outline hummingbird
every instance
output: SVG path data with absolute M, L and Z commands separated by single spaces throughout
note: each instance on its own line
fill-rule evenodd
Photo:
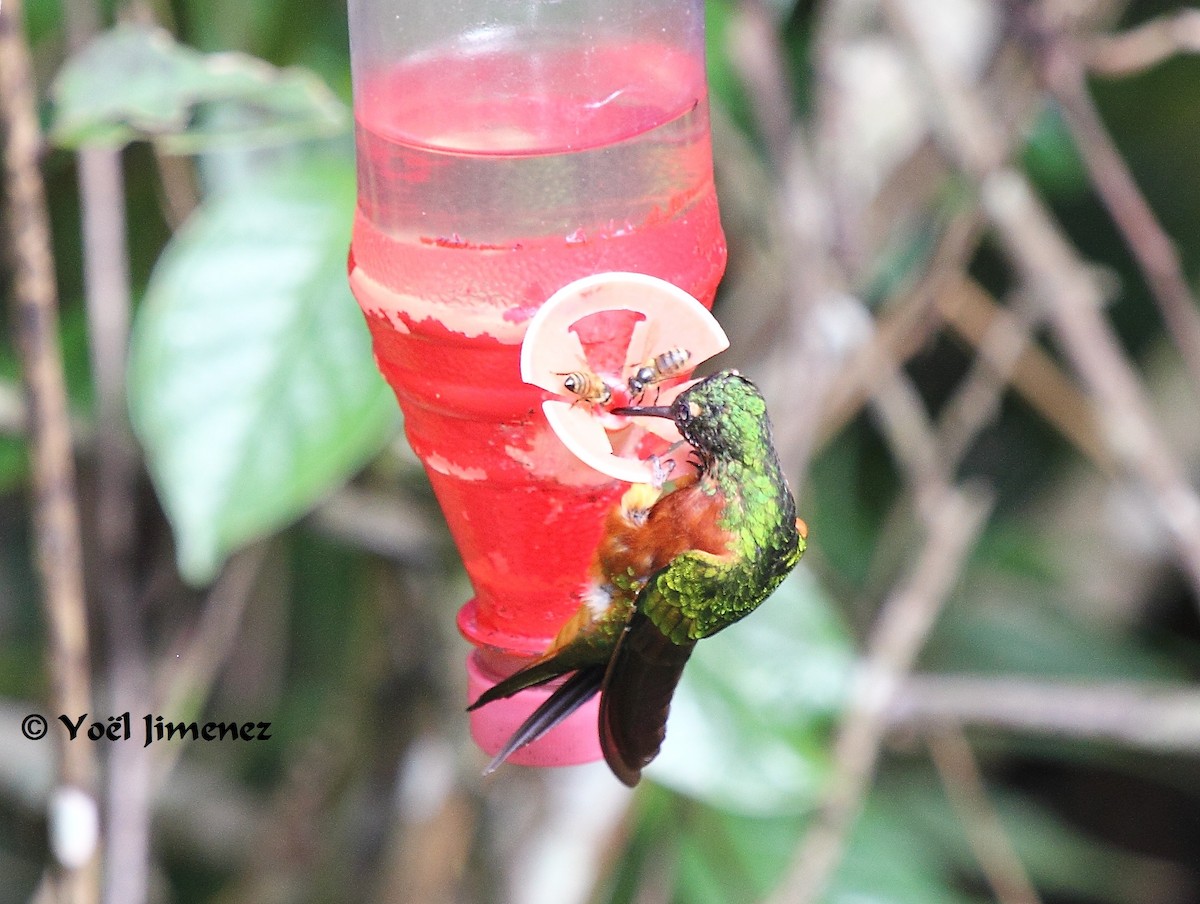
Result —
M 606 761 L 618 779 L 632 787 L 663 744 L 670 701 L 695 644 L 750 614 L 774 591 L 799 560 L 806 547 L 806 527 L 796 516 L 794 501 L 774 447 L 764 398 L 754 384 L 736 371 L 722 371 L 692 385 L 668 405 L 613 408 L 613 415 L 670 418 L 692 450 L 696 470 L 667 485 L 666 474 L 659 474 L 653 484 L 633 484 L 609 514 L 577 610 L 540 657 L 477 697 L 470 710 L 565 675 L 570 676 L 517 730 L 485 770 L 490 773 L 517 749 L 536 740 L 599 692 L 599 738 Z

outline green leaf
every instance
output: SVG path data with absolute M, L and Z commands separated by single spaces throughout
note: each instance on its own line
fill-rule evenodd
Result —
M 1087 172 L 1059 110 L 1048 105 L 1040 113 L 1029 133 L 1023 152 L 1023 162 L 1030 173 L 1040 184 L 1067 197 L 1077 197 L 1086 191 L 1088 184 Z
M 669 900 L 683 904 L 710 904 L 715 901 L 751 903 L 764 900 L 780 884 L 796 854 L 798 841 L 812 826 L 811 814 L 765 817 L 749 816 L 709 807 L 650 787 L 642 794 L 628 854 L 621 859 L 609 904 L 622 904 L 639 898 L 621 892 L 628 888 L 664 885 L 661 875 L 648 875 L 655 867 L 671 876 Z M 950 854 L 957 853 L 957 841 L 947 841 L 940 826 L 932 828 L 907 818 L 904 807 L 910 798 L 885 788 L 873 791 L 855 825 L 841 863 L 821 901 L 831 904 L 977 904 L 978 899 L 962 890 L 961 875 L 972 873 L 970 862 L 963 870 Z M 650 843 L 662 847 L 654 863 L 638 862 Z M 947 831 L 962 835 L 961 827 L 952 814 L 943 813 Z M 648 798 L 656 805 L 652 812 L 643 805 Z
M 954 598 L 937 624 L 922 655 L 922 663 L 931 670 L 982 674 L 1039 676 L 1067 680 L 1186 680 L 1187 673 L 1183 666 L 1131 634 L 1099 621 L 1082 618 L 1047 595 L 1048 584 L 1011 575 L 988 591 Z
M 828 729 L 840 708 L 855 658 L 849 636 L 812 574 L 800 567 L 757 612 L 717 636 L 699 643 L 672 703 L 671 717 L 662 753 L 647 770 L 647 776 L 682 793 L 726 809 L 755 814 L 790 813 L 807 807 L 826 773 Z
M 146 453 L 152 476 L 175 533 L 180 571 L 193 584 L 210 581 L 229 552 L 292 521 L 371 458 L 396 428 L 396 404 L 375 369 L 365 322 L 346 285 L 345 260 L 354 187 L 352 167 L 341 159 L 306 163 L 210 198 L 174 237 L 157 266 L 134 326 L 129 379 L 131 419 Z
M 28 458 L 25 443 L 21 440 L 11 436 L 0 435 L 0 493 L 8 492 L 24 479 L 28 468 Z
M 990 786 L 987 793 L 1017 856 L 1035 884 L 1042 892 L 1074 900 L 1119 902 L 1138 899 L 1129 890 L 1136 887 L 1138 878 L 1153 875 L 1154 861 L 1095 839 L 1053 814 L 1037 799 Z M 887 859 L 886 849 L 898 846 L 896 840 L 882 835 L 890 824 L 904 826 L 898 833 L 906 845 L 918 844 L 927 863 L 938 864 L 948 878 L 974 876 L 982 880 L 977 856 L 968 843 L 960 816 L 950 806 L 945 790 L 930 772 L 910 768 L 883 780 L 873 791 L 850 848 L 863 861 Z M 843 870 L 847 885 L 855 880 L 855 862 Z
M 163 29 L 123 24 L 98 37 L 67 62 L 51 87 L 55 106 L 50 139 L 65 148 L 91 144 L 121 145 L 137 139 L 152 140 L 169 153 L 191 153 L 233 146 L 278 144 L 342 133 L 349 123 L 346 108 L 317 76 L 301 68 L 278 69 L 254 57 L 232 52 L 204 54 L 178 43 Z
M 886 790 L 877 790 L 870 795 L 862 812 L 856 822 L 843 860 L 833 878 L 825 900 L 831 904 L 859 904 L 866 901 L 890 904 L 971 904 L 979 900 L 962 889 L 939 837 L 914 824 L 896 796 Z

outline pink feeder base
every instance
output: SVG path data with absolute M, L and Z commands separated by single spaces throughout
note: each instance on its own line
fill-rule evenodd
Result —
M 597 732 L 599 696 L 588 702 L 539 740 L 517 751 L 506 761 L 512 764 L 543 767 L 577 765 L 602 759 Z M 489 756 L 495 755 L 528 716 L 550 696 L 557 684 L 524 690 L 511 698 L 496 701 L 470 714 L 470 731 L 477 745 Z M 473 700 L 500 680 L 500 676 L 491 676 L 480 661 L 478 652 L 474 652 L 467 657 L 468 697 Z

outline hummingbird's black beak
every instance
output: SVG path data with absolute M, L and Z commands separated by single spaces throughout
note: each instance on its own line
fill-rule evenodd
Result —
M 650 416 L 674 419 L 673 410 L 671 406 L 646 406 L 642 407 L 634 406 L 629 407 L 620 407 L 611 409 L 610 413 L 623 416 Z

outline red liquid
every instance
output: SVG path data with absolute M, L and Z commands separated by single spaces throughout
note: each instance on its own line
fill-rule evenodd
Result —
M 477 594 L 460 615 L 461 630 L 476 646 L 502 654 L 527 656 L 541 651 L 574 608 L 604 517 L 625 487 L 577 462 L 550 431 L 539 408 L 544 394 L 519 379 L 519 345 L 527 321 L 552 292 L 580 276 L 612 270 L 636 271 L 668 279 L 710 305 L 726 259 L 713 185 L 703 72 L 696 62 L 662 46 L 625 46 L 570 50 L 548 46 L 538 53 L 492 48 L 406 64 L 360 87 L 358 113 L 359 197 L 351 259 L 352 283 L 371 327 L 378 364 L 404 409 L 408 439 L 424 462 Z M 630 322 L 617 316 L 579 329 L 594 367 L 622 365 Z

